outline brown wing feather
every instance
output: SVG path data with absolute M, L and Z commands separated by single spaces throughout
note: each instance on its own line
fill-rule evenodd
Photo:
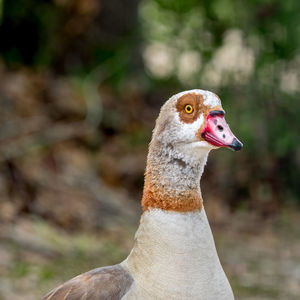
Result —
M 112 266 L 95 269 L 80 275 L 68 281 L 44 296 L 43 300 L 87 300 L 85 299 L 94 300 L 119 300 L 126 294 L 133 282 L 133 279 L 131 275 L 119 265 Z

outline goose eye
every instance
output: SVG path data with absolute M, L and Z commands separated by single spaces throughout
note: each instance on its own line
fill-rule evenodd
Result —
M 185 106 L 185 112 L 189 114 L 191 114 L 192 113 L 194 109 L 193 109 L 192 105 L 189 105 L 189 104 Z

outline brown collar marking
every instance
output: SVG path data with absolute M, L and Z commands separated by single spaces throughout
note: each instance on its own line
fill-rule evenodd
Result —
M 142 206 L 144 211 L 152 208 L 157 208 L 168 211 L 186 212 L 190 211 L 201 210 L 203 205 L 202 204 L 202 199 L 198 191 L 191 190 L 177 195 L 175 190 L 172 196 L 172 193 L 166 193 L 161 187 L 155 186 L 146 180 L 143 195 L 142 202 Z M 157 190 L 158 187 L 161 190 Z
M 158 208 L 169 211 L 188 212 L 186 211 L 202 210 L 202 203 L 201 192 L 196 186 L 190 189 L 183 190 L 179 191 L 175 187 L 167 189 L 161 182 L 159 177 L 160 171 L 155 167 L 148 161 L 147 169 L 145 175 L 145 182 L 142 201 L 142 206 L 144 211 L 150 208 Z

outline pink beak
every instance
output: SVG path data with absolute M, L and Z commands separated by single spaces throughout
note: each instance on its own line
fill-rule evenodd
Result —
M 210 111 L 207 117 L 206 127 L 204 129 L 201 133 L 202 138 L 203 138 L 208 142 L 213 145 L 217 147 L 225 147 L 230 148 L 236 151 L 241 150 L 243 144 L 234 136 L 225 120 L 224 115 L 224 111 L 220 110 Z

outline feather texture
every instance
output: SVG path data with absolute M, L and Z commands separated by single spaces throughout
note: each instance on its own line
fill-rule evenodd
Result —
M 121 299 L 131 287 L 133 280 L 132 276 L 119 265 L 112 266 L 95 269 L 80 275 L 68 281 L 44 296 L 43 300 L 97 300 L 114 300 Z

